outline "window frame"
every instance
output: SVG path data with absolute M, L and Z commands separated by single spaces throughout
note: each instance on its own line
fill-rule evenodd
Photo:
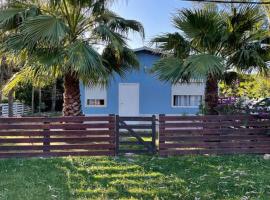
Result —
M 199 108 L 199 106 L 175 106 L 174 103 L 174 96 L 201 96 L 202 102 L 204 98 L 204 96 L 202 95 L 196 95 L 190 94 L 192 95 L 188 94 L 184 95 L 180 94 L 181 95 L 175 94 L 172 93 L 171 96 L 171 104 L 172 108 Z
M 171 108 L 198 108 L 201 106 L 175 106 L 174 103 L 174 98 L 175 94 L 177 96 L 201 96 L 202 100 L 202 104 L 204 102 L 205 98 L 204 94 L 205 88 L 205 82 L 202 80 L 191 80 L 191 82 L 187 83 L 183 83 L 171 84 L 171 91 L 170 95 L 171 101 Z
M 102 89 L 105 90 L 105 96 L 104 100 L 103 98 L 88 98 L 87 95 L 87 90 L 89 90 L 89 88 L 86 84 L 85 89 L 85 107 L 88 108 L 106 108 L 107 106 L 108 95 L 108 91 L 107 88 Z M 87 101 L 92 99 L 93 100 L 99 100 L 103 99 L 104 101 L 104 105 L 88 105 Z M 98 87 L 96 86 L 95 86 L 96 88 Z

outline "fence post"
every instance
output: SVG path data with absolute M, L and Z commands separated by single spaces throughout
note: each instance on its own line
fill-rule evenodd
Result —
M 116 136 L 115 141 L 116 147 L 115 151 L 116 153 L 116 157 L 119 153 L 119 115 L 116 115 L 116 122 L 115 120 L 116 127 L 115 125 L 116 129 L 116 131 L 115 138 Z
M 152 147 L 153 155 L 156 151 L 156 116 L 154 115 L 152 115 Z
M 165 114 L 160 114 L 159 117 L 159 140 L 158 138 L 159 144 L 158 142 L 159 150 L 159 155 L 161 150 L 160 146 L 163 142 L 164 145 L 165 142 L 162 137 L 163 137 L 166 135 L 164 134 L 165 130 L 165 119 L 164 121 Z
M 114 148 L 110 150 L 113 150 L 115 155 L 116 153 L 116 144 L 115 146 L 116 142 L 116 124 L 115 120 L 116 122 L 115 117 L 115 115 L 113 114 L 109 114 L 109 115 L 112 119 L 109 120 L 109 123 L 114 125 L 113 126 L 112 128 L 109 128 L 109 132 L 110 131 L 114 132 L 109 136 L 113 136 L 113 139 L 112 144 L 114 144 Z
M 43 150 L 44 154 L 46 151 L 47 153 L 50 152 L 50 146 L 49 148 L 50 144 L 50 132 L 49 130 L 51 129 L 46 128 L 44 130 L 43 128 L 44 134 L 43 146 Z M 45 118 L 44 125 L 48 125 L 50 122 L 48 122 Z

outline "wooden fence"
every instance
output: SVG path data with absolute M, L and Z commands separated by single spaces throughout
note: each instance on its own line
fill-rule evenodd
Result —
M 249 116 L 174 116 L 159 115 L 159 155 L 166 156 L 173 155 L 196 154 L 237 154 L 248 153 L 259 154 L 270 153 L 270 122 L 269 117 Z
M 115 116 L 105 116 L 99 117 L 70 117 L 48 118 L 0 118 L 0 158 L 13 157 L 33 157 L 64 156 L 73 155 L 71 156 L 102 155 L 115 155 Z
M 123 150 L 138 152 L 143 150 L 148 153 L 156 153 L 156 123 L 155 116 L 149 117 L 121 117 L 112 115 L 110 116 L 76 117 L 38 118 L 29 117 L 19 118 L 0 118 L 0 158 L 19 157 L 38 157 L 61 156 L 93 156 L 98 155 L 115 156 Z M 158 153 L 162 156 L 194 154 L 243 154 L 248 153 L 259 154 L 270 153 L 270 117 L 248 116 L 171 116 L 159 115 L 159 136 L 158 140 L 159 146 Z M 123 149 L 119 148 L 122 144 Z M 149 128 L 148 132 L 144 131 Z

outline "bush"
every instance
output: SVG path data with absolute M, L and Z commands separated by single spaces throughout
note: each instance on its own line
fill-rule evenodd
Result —
M 221 104 L 216 107 L 217 112 L 221 115 L 225 115 L 238 114 L 250 114 L 251 112 L 250 108 L 248 106 L 245 102 L 245 100 L 240 98 L 241 99 L 236 100 L 236 102 L 235 103 Z

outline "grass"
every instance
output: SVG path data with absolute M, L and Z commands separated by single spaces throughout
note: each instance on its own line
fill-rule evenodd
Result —
M 51 200 L 55 199 L 59 200 L 78 199 L 82 200 L 89 199 L 160 199 L 207 200 L 211 199 L 216 200 L 270 200 L 270 160 L 265 160 L 260 156 L 193 156 L 162 158 L 146 156 L 134 156 L 132 157 L 120 157 L 116 158 L 100 157 L 93 157 L 77 158 L 73 157 L 65 158 L 41 159 L 16 159 L 0 160 L 0 200 Z

